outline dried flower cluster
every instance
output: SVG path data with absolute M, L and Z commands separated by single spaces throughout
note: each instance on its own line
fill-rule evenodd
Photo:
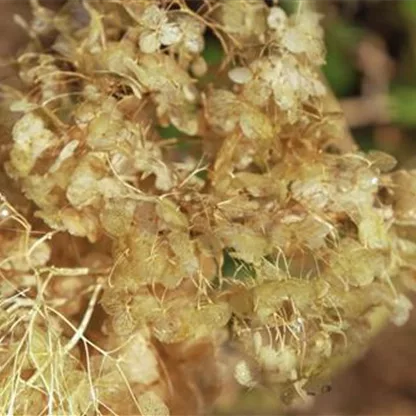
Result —
M 261 0 L 203 0 L 196 9 L 184 0 L 114 0 L 70 2 L 56 14 L 33 0 L 33 21 L 24 24 L 32 40 L 15 61 L 20 88 L 3 87 L 6 104 L 17 117 L 1 146 L 6 173 L 1 173 L 3 193 L 0 209 L 1 332 L 0 414 L 130 414 L 157 415 L 201 413 L 214 402 L 230 379 L 244 387 L 267 386 L 286 404 L 307 393 L 360 351 L 387 318 L 402 326 L 412 305 L 402 292 L 416 288 L 416 173 L 393 170 L 396 161 L 381 152 L 342 152 L 335 146 L 345 135 L 337 116 L 326 107 L 328 94 L 318 72 L 325 59 L 319 16 L 303 9 L 290 17 L 278 6 L 269 7 Z M 207 35 L 220 41 L 225 55 L 221 68 L 209 64 L 205 58 Z M 162 135 L 165 127 L 175 128 L 175 136 L 167 139 Z

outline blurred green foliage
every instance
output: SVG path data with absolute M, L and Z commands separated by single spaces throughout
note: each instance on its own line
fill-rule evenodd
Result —
M 416 85 L 410 85 L 407 86 L 403 85 L 399 85 L 396 87 L 392 88 L 390 96 L 391 110 L 392 120 L 396 123 L 403 126 L 408 127 L 416 128 Z
M 327 55 L 326 64 L 323 68 L 324 73 L 333 90 L 337 96 L 346 96 L 350 94 L 358 82 L 358 74 L 351 62 L 355 49 L 363 36 L 363 30 L 347 23 L 342 20 L 338 22 L 331 22 L 326 29 L 326 41 Z
M 403 18 L 408 19 L 410 24 L 416 24 L 416 2 L 412 0 L 403 0 L 405 1 L 401 1 L 397 2 L 398 4 L 399 9 L 402 14 Z
M 366 74 L 358 64 L 357 53 L 361 43 L 366 40 L 384 48 L 384 52 L 392 62 L 393 69 L 381 65 L 379 71 L 386 74 L 387 84 L 381 94 L 387 94 L 388 112 L 387 120 L 370 120 L 368 124 L 352 130 L 353 136 L 362 149 L 367 150 L 374 147 L 393 152 L 400 162 L 405 162 L 416 155 L 416 88 L 416 0 L 410 0 L 322 0 L 313 2 L 324 17 L 325 39 L 327 50 L 327 63 L 322 70 L 334 92 L 341 101 L 345 98 L 352 97 L 358 98 L 365 94 L 363 90 Z M 395 137 L 388 134 L 395 131 Z M 363 58 L 371 60 L 371 55 Z M 393 127 L 393 131 L 386 128 Z
M 220 65 L 224 56 L 224 52 L 219 41 L 215 37 L 211 36 L 207 36 L 205 40 L 205 48 L 203 52 L 203 57 L 209 66 Z

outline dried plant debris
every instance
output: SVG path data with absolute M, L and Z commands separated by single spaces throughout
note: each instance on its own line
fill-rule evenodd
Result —
M 32 0 L 33 19 L 25 24 L 31 40 L 14 62 L 20 87 L 3 85 L 3 110 L 16 120 L 8 133 L 2 136 L 3 186 L 0 204 L 0 364 L 0 414 L 159 415 L 204 413 L 233 382 L 241 388 L 269 388 L 281 403 L 290 404 L 359 354 L 386 320 L 402 326 L 412 307 L 404 292 L 415 289 L 416 231 L 416 172 L 394 171 L 395 159 L 382 153 L 328 152 L 328 145 L 345 139 L 338 117 L 325 109 L 328 94 L 318 72 L 325 58 L 318 15 L 303 9 L 289 16 L 278 6 L 269 7 L 262 1 L 202 0 L 197 11 L 183 0 L 72 1 L 55 13 Z M 204 56 L 207 35 L 223 47 L 224 58 L 221 65 L 209 65 Z M 167 140 L 160 131 L 167 127 L 176 133 Z

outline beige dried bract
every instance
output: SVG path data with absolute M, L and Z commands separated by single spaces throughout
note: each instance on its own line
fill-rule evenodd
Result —
M 290 16 L 279 6 L 268 7 L 264 1 L 202 0 L 197 10 L 184 0 L 71 1 L 56 13 L 32 1 L 34 19 L 25 24 L 32 40 L 15 61 L 20 86 L 3 88 L 12 127 L 2 136 L 1 157 L 5 160 L 0 203 L 0 367 L 0 414 L 131 415 L 206 414 L 222 392 L 259 388 L 272 392 L 280 404 L 293 402 L 354 359 L 387 319 L 402 326 L 412 308 L 404 289 L 415 290 L 416 234 L 416 172 L 395 171 L 395 158 L 380 152 L 328 152 L 329 146 L 344 140 L 344 126 L 327 104 L 332 99 L 318 71 L 325 58 L 319 16 L 302 9 Z M 220 65 L 211 63 L 209 49 L 215 41 L 224 51 Z

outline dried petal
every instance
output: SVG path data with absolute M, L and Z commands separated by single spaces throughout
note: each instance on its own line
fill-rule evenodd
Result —
M 181 40 L 182 36 L 182 32 L 179 26 L 175 23 L 170 23 L 162 26 L 160 34 L 160 43 L 164 45 L 171 45 L 177 43 Z
M 379 151 L 375 150 L 371 150 L 367 155 L 367 159 L 371 162 L 372 166 L 378 169 L 382 172 L 388 172 L 392 170 L 396 167 L 397 163 L 397 160 L 392 156 L 384 152 Z
M 400 294 L 394 303 L 394 310 L 392 315 L 391 320 L 395 325 L 399 326 L 403 326 L 408 320 L 410 315 L 410 311 L 413 309 L 413 305 L 411 301 L 404 295 Z
M 237 382 L 241 385 L 245 387 L 251 388 L 255 387 L 258 383 L 258 382 L 255 378 L 246 360 L 242 360 L 238 362 L 237 363 L 234 370 L 234 376 Z
M 269 14 L 267 18 L 267 23 L 269 27 L 270 28 L 279 32 L 281 32 L 285 27 L 287 23 L 287 16 L 285 12 L 282 8 L 278 7 L 271 7 L 269 11 Z
M 144 415 L 170 416 L 169 409 L 160 397 L 156 395 L 157 394 L 150 390 L 149 391 L 139 396 L 137 400 L 140 407 L 140 410 L 143 416 Z
M 79 140 L 72 140 L 66 144 L 51 167 L 50 166 L 49 172 L 52 173 L 58 170 L 64 161 L 72 157 L 79 144 Z
M 229 78 L 234 82 L 238 84 L 244 84 L 248 82 L 252 79 L 253 75 L 250 70 L 249 68 L 243 67 L 236 67 L 232 69 L 228 72 L 228 74 Z
M 140 35 L 139 44 L 140 50 L 144 53 L 153 53 L 157 51 L 159 49 L 160 43 L 159 37 L 157 33 L 153 31 L 145 31 Z
M 359 238 L 361 243 L 366 247 L 373 249 L 384 249 L 388 248 L 389 244 L 389 240 L 387 228 L 383 218 L 377 211 L 373 211 L 363 216 L 364 217 L 360 223 L 358 228 L 359 232 Z
M 158 201 L 157 210 L 158 215 L 168 224 L 172 227 L 187 230 L 188 228 L 188 220 L 185 214 L 182 213 L 179 208 L 175 203 L 165 198 Z
M 145 26 L 152 29 L 157 29 L 159 26 L 164 24 L 167 20 L 166 12 L 158 7 L 156 4 L 151 4 L 145 9 L 143 14 L 140 19 L 141 23 Z

